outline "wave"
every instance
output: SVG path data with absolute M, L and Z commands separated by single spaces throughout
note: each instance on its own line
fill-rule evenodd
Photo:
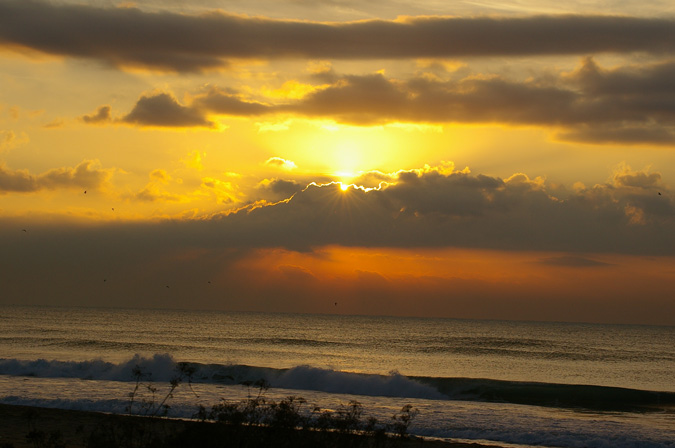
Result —
M 393 372 L 387 375 L 348 372 L 305 366 L 298 366 L 286 369 L 240 365 L 189 363 L 196 370 L 191 380 L 196 383 L 206 383 L 230 385 L 245 384 L 263 380 L 273 388 L 319 391 L 335 394 L 429 399 L 497 402 L 543 406 L 581 408 L 608 411 L 659 411 L 675 409 L 675 392 L 650 391 L 603 386 L 560 384 L 465 378 L 409 377 Z M 129 382 L 136 381 L 132 371 L 137 367 L 144 375 L 144 379 L 149 381 L 170 382 L 177 374 L 177 362 L 169 354 L 157 354 L 152 357 L 135 356 L 125 362 L 113 363 L 101 360 L 75 361 L 0 359 L 0 375 L 24 376 L 46 378 L 72 378 Z
M 652 391 L 606 386 L 509 381 L 488 379 L 411 377 L 411 379 L 433 387 L 447 397 L 458 400 L 499 402 L 554 407 L 583 408 L 601 411 L 652 411 L 675 410 L 675 392 Z
M 415 343 L 409 345 L 408 351 L 423 353 L 444 353 L 456 355 L 472 355 L 501 356 L 511 358 L 558 360 L 573 361 L 592 361 L 615 362 L 627 361 L 634 362 L 669 362 L 675 360 L 673 353 L 661 351 L 647 352 L 634 349 L 603 349 L 595 346 L 591 351 L 586 346 L 571 344 L 567 341 L 559 342 L 548 339 L 522 338 L 450 336 L 450 337 L 418 338 Z
M 352 343 L 306 338 L 283 338 L 279 337 L 267 338 L 218 337 L 210 336 L 192 338 L 193 343 L 185 343 L 141 342 L 142 338 L 135 340 L 117 340 L 82 338 L 75 338 L 71 336 L 27 335 L 0 336 L 0 343 L 4 345 L 14 345 L 41 346 L 105 351 L 115 351 L 153 353 L 158 353 L 176 350 L 197 350 L 212 346 L 222 346 L 222 344 L 236 345 L 245 344 L 250 346 L 300 348 L 313 348 L 320 349 L 336 347 L 342 348 L 355 347 Z

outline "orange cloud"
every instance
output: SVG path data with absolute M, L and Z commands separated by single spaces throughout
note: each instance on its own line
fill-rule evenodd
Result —
M 267 295 L 277 297 L 279 302 L 264 304 L 297 312 L 334 312 L 352 314 L 383 314 L 443 317 L 588 321 L 615 322 L 672 323 L 672 318 L 662 313 L 675 310 L 675 306 L 669 298 L 669 289 L 675 286 L 675 257 L 648 259 L 639 257 L 593 254 L 583 256 L 560 253 L 517 252 L 453 249 L 423 249 L 351 248 L 332 246 L 318 249 L 311 254 L 275 249 L 255 251 L 232 265 L 224 275 L 230 283 L 236 278 L 249 286 L 237 292 L 252 299 L 250 309 L 259 310 L 259 297 Z

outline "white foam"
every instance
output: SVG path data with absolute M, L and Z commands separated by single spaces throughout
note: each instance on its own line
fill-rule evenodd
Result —
M 291 389 L 313 390 L 341 394 L 351 394 L 367 396 L 399 397 L 437 399 L 448 398 L 430 386 L 423 385 L 395 372 L 387 376 L 373 375 L 367 375 L 303 366 L 299 366 L 285 372 L 280 377 L 270 381 L 272 386 Z
M 195 382 L 222 382 L 234 384 L 246 381 L 266 380 L 272 387 L 302 390 L 312 390 L 332 393 L 377 396 L 439 399 L 447 398 L 432 387 L 423 385 L 395 372 L 388 375 L 371 375 L 337 371 L 306 366 L 300 366 L 287 370 L 251 367 L 247 366 L 205 365 L 197 365 L 198 369 L 193 378 Z M 129 382 L 136 380 L 132 372 L 136 366 L 144 373 L 143 381 L 169 381 L 176 376 L 176 361 L 169 354 L 155 354 L 151 359 L 137 355 L 127 361 L 116 364 L 100 360 L 86 361 L 50 361 L 42 359 L 30 361 L 11 359 L 0 359 L 0 374 L 26 376 L 42 378 L 72 378 Z
M 136 365 L 144 372 L 151 375 L 150 379 L 158 381 L 169 381 L 175 374 L 175 362 L 169 354 L 156 354 L 149 358 L 136 355 L 127 361 L 120 363 L 107 362 L 99 359 L 88 361 L 64 361 L 40 359 L 34 360 L 0 359 L 0 375 L 13 375 L 46 378 L 75 378 L 120 381 L 134 381 L 132 370 Z

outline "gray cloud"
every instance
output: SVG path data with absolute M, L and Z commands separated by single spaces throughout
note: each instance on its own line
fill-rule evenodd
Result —
M 262 183 L 258 186 L 258 190 L 262 193 L 265 193 L 266 196 L 270 194 L 273 199 L 278 200 L 285 199 L 290 197 L 304 189 L 305 186 L 294 180 L 274 179 Z
M 531 180 L 524 175 L 517 175 L 505 180 L 488 176 L 457 172 L 446 174 L 433 170 L 425 172 L 400 172 L 396 184 L 368 192 L 352 188 L 344 193 L 337 184 L 311 185 L 287 202 L 265 207 L 249 208 L 214 219 L 226 237 L 220 241 L 227 245 L 265 247 L 278 246 L 299 250 L 325 245 L 419 247 L 463 247 L 511 250 L 534 250 L 584 252 L 615 252 L 637 254 L 674 254 L 675 238 L 672 229 L 675 224 L 675 202 L 671 193 L 662 185 L 647 188 L 613 182 L 594 186 L 561 199 L 549 192 L 541 182 Z
M 194 108 L 186 107 L 178 103 L 177 100 L 170 95 L 165 93 L 159 93 L 151 96 L 144 96 L 139 99 L 131 112 L 121 119 L 122 121 L 131 124 L 147 126 L 174 127 L 212 127 L 213 123 L 204 118 L 200 112 Z
M 327 118 L 342 123 L 367 126 L 398 122 L 421 123 L 507 123 L 513 125 L 550 127 L 557 130 L 557 138 L 563 140 L 596 143 L 671 145 L 675 143 L 675 103 L 671 100 L 675 95 L 675 60 L 640 67 L 624 66 L 609 70 L 599 67 L 592 58 L 586 58 L 575 72 L 519 81 L 510 80 L 497 76 L 479 78 L 471 76 L 458 80 L 431 79 L 423 76 L 402 80 L 388 78 L 381 74 L 335 76 L 332 84 L 296 100 L 268 104 L 248 99 L 234 90 L 215 87 L 195 95 L 187 105 L 180 104 L 171 94 L 159 93 L 141 97 L 129 114 L 122 118 L 121 122 L 149 126 L 182 127 L 214 127 L 206 117 L 211 114 L 249 117 L 267 114 L 289 114 L 312 118 Z M 101 106 L 95 114 L 83 116 L 86 123 L 102 123 L 109 120 L 110 106 Z
M 650 255 L 675 255 L 675 194 L 663 185 L 657 173 L 621 169 L 606 183 L 559 197 L 544 183 L 519 173 L 507 179 L 432 169 L 399 172 L 389 178 L 398 182 L 376 190 L 349 188 L 345 193 L 338 184 L 310 185 L 287 201 L 265 206 L 256 203 L 232 213 L 214 216 L 210 219 L 92 224 L 51 222 L 40 217 L 0 218 L 0 274 L 3 286 L 2 303 L 21 303 L 134 306 L 324 312 L 320 302 L 339 300 L 343 308 L 351 303 L 353 313 L 414 313 L 423 310 L 430 315 L 541 319 L 593 319 L 622 322 L 670 322 L 663 311 L 673 308 L 669 258 L 664 268 L 633 278 L 622 264 L 603 265 L 597 252 Z M 257 250 L 286 248 L 322 258 L 322 246 L 329 245 L 414 249 L 454 247 L 528 251 L 556 251 L 559 255 L 539 255 L 538 263 L 556 270 L 554 285 L 547 293 L 546 307 L 542 307 L 541 282 L 529 285 L 518 282 L 455 278 L 437 278 L 421 276 L 384 277 L 378 272 L 358 272 L 354 281 L 317 275 L 307 264 L 296 266 L 292 261 L 255 267 L 257 255 L 278 252 Z M 584 271 L 601 268 L 607 279 L 596 281 L 582 275 Z M 434 302 L 417 302 L 411 307 L 410 296 Z M 612 304 L 611 318 L 606 310 L 608 297 Z M 649 208 L 659 200 L 661 209 Z
M 0 193 L 15 192 L 28 192 L 37 191 L 39 187 L 35 177 L 25 170 L 11 170 L 6 168 L 4 165 L 0 165 Z
M 586 59 L 578 70 L 570 76 L 561 75 L 555 80 L 546 82 L 536 79 L 520 82 L 495 77 L 484 79 L 470 77 L 457 81 L 444 81 L 416 78 L 405 81 L 389 79 L 380 74 L 363 76 L 346 76 L 332 86 L 308 96 L 298 103 L 280 108 L 309 116 L 331 117 L 338 121 L 359 124 L 385 123 L 393 121 L 416 122 L 433 122 L 508 123 L 516 125 L 535 125 L 568 128 L 559 135 L 565 139 L 602 143 L 610 142 L 668 144 L 675 142 L 675 102 L 668 100 L 675 95 L 675 62 L 669 62 L 638 68 L 622 67 L 611 70 L 601 70 L 592 59 Z
M 227 91 L 213 86 L 207 93 L 199 95 L 194 102 L 194 106 L 199 109 L 208 110 L 212 112 L 224 115 L 245 116 L 254 116 L 269 113 L 271 109 L 270 106 L 260 103 L 242 100 L 236 93 Z
M 664 127 L 658 126 L 648 123 L 644 127 L 636 126 L 621 126 L 621 122 L 616 123 L 596 125 L 591 126 L 587 125 L 579 125 L 569 131 L 562 131 L 557 134 L 557 138 L 564 141 L 583 143 L 600 144 L 613 144 L 636 145 L 645 143 L 655 145 L 671 146 L 675 144 L 675 130 L 671 127 Z
M 89 160 L 85 160 L 73 168 L 68 167 L 53 169 L 41 174 L 37 175 L 32 174 L 25 170 L 12 170 L 3 165 L 0 165 L 0 194 L 12 192 L 27 193 L 48 189 L 52 190 L 62 188 L 88 188 L 92 189 L 99 188 L 108 181 L 112 174 L 110 170 L 96 168 L 96 162 Z
M 513 81 L 495 76 L 487 78 L 468 77 L 460 80 L 434 80 L 423 77 L 415 77 L 408 80 L 390 79 L 381 74 L 363 75 L 347 75 L 336 78 L 333 84 L 296 101 L 279 104 L 266 104 L 244 101 L 238 94 L 215 88 L 196 97 L 191 107 L 202 110 L 206 113 L 253 115 L 281 113 L 333 119 L 338 122 L 360 125 L 382 124 L 396 122 L 448 123 L 502 123 L 544 126 L 560 129 L 557 137 L 564 140 L 603 143 L 672 145 L 675 141 L 675 102 L 670 100 L 675 94 L 675 62 L 671 61 L 640 67 L 620 67 L 609 70 L 602 69 L 590 58 L 586 58 L 575 72 L 542 79 L 535 78 L 525 81 Z
M 458 57 L 506 55 L 542 55 L 585 54 L 603 52 L 635 52 L 668 53 L 675 49 L 675 28 L 672 20 L 611 16 L 540 16 L 520 18 L 478 17 L 474 18 L 420 17 L 396 21 L 374 20 L 344 23 L 332 23 L 278 20 L 237 16 L 215 11 L 197 16 L 146 12 L 133 8 L 99 8 L 81 5 L 56 4 L 31 0 L 6 0 L 0 4 L 0 43 L 19 45 L 51 54 L 97 59 L 114 66 L 139 66 L 172 71 L 202 71 L 226 66 L 229 58 L 325 58 L 348 59 Z
M 608 267 L 610 264 L 603 262 L 580 256 L 570 255 L 565 255 L 561 256 L 543 258 L 538 263 L 551 266 L 557 266 L 577 268 L 602 267 Z
M 99 107 L 95 113 L 82 116 L 81 118 L 85 123 L 90 124 L 104 123 L 111 120 L 111 108 L 109 105 L 105 105 Z

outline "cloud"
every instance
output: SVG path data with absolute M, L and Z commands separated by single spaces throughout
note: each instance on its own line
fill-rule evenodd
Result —
M 610 70 L 600 70 L 592 59 L 586 58 L 573 74 L 560 73 L 555 79 L 534 78 L 523 81 L 512 81 L 496 75 L 479 77 L 469 76 L 459 80 L 430 79 L 423 76 L 402 80 L 390 79 L 381 74 L 344 76 L 328 87 L 309 94 L 300 101 L 278 106 L 269 110 L 290 112 L 310 117 L 328 118 L 339 122 L 360 125 L 384 124 L 393 122 L 430 123 L 503 123 L 515 125 L 540 126 L 562 129 L 558 138 L 591 143 L 607 143 L 672 145 L 675 141 L 675 103 L 666 99 L 675 95 L 675 62 L 670 61 L 639 67 L 621 67 Z
M 200 171 L 204 169 L 202 162 L 203 158 L 206 156 L 206 152 L 201 152 L 197 150 L 194 150 L 188 153 L 186 157 L 180 160 L 185 164 L 186 167 L 194 169 Z
M 661 184 L 659 196 L 653 188 L 644 189 L 645 184 L 658 177 L 651 173 L 626 172 L 610 183 L 600 184 L 558 197 L 542 179 L 532 179 L 521 173 L 506 179 L 460 171 L 428 167 L 421 170 L 403 171 L 396 174 L 395 182 L 376 190 L 350 189 L 344 192 L 337 183 L 319 185 L 311 184 L 289 200 L 272 205 L 246 207 L 235 213 L 214 217 L 214 222 L 219 222 L 229 244 L 258 247 L 284 247 L 295 250 L 304 250 L 327 245 L 401 247 L 457 247 L 511 250 L 560 251 L 567 252 L 615 252 L 635 254 L 673 254 L 675 239 L 672 228 L 675 223 L 675 201 L 671 192 Z
M 258 194 L 265 200 L 243 206 L 238 210 L 215 215 L 209 219 L 175 222 L 176 232 L 185 232 L 197 247 L 245 250 L 280 247 L 303 252 L 328 245 L 402 248 L 449 247 L 502 250 L 675 255 L 675 194 L 662 182 L 660 174 L 646 169 L 636 171 L 625 165 L 618 167 L 607 182 L 563 192 L 540 179 L 518 173 L 505 179 L 453 169 L 450 164 L 391 173 L 377 189 L 353 188 L 343 191 L 338 183 L 310 184 L 302 189 L 297 180 L 270 179 L 258 185 Z M 99 188 L 111 175 L 110 171 L 97 168 L 93 161 L 85 161 L 73 168 L 62 168 L 35 175 L 19 170 L 0 169 L 0 192 L 34 192 L 43 189 L 70 188 Z M 166 172 L 156 169 L 150 175 L 150 182 L 135 198 L 146 201 L 182 201 L 190 198 L 164 191 L 173 182 Z M 222 203 L 234 203 L 242 200 L 235 185 L 215 178 L 203 178 L 200 190 L 192 194 L 210 194 Z M 381 172 L 375 178 L 386 177 Z
M 557 139 L 595 144 L 643 144 L 672 146 L 675 142 L 675 103 L 669 100 L 675 93 L 675 60 L 637 67 L 623 66 L 603 70 L 592 58 L 584 58 L 576 70 L 521 80 L 512 80 L 496 75 L 469 75 L 460 79 L 429 78 L 423 74 L 403 80 L 390 78 L 381 73 L 361 75 L 335 75 L 334 81 L 299 98 L 266 103 L 257 102 L 234 90 L 215 86 L 192 97 L 190 103 L 182 105 L 169 93 L 160 92 L 142 96 L 129 114 L 116 122 L 146 126 L 179 127 L 216 127 L 207 117 L 211 114 L 247 117 L 264 115 L 299 116 L 311 119 L 327 119 L 346 124 L 365 126 L 402 123 L 434 124 L 457 123 L 487 124 L 498 123 L 520 126 L 539 126 L 555 130 Z M 81 117 L 86 123 L 102 123 L 110 120 L 110 106 L 100 106 L 96 113 Z M 279 126 L 258 123 L 260 130 L 287 129 L 288 120 Z
M 243 100 L 235 93 L 226 91 L 217 87 L 212 87 L 208 92 L 198 95 L 193 102 L 195 107 L 200 109 L 207 110 L 213 113 L 225 115 L 242 116 L 254 116 L 264 114 L 270 112 L 270 107 L 264 104 L 256 102 Z
M 12 149 L 20 145 L 27 143 L 29 139 L 26 133 L 22 132 L 17 135 L 14 131 L 10 130 L 0 130 L 0 152 Z
M 642 189 L 651 190 L 658 189 L 661 185 L 661 181 L 662 177 L 660 173 L 656 172 L 649 172 L 648 170 L 636 171 L 632 170 L 631 167 L 625 164 L 621 164 L 615 171 L 613 175 L 613 183 L 618 187 L 632 187 Z
M 149 182 L 139 191 L 132 196 L 133 199 L 145 202 L 189 202 L 189 196 L 177 194 L 166 191 L 166 187 L 172 184 L 182 184 L 182 179 L 173 178 L 166 170 L 160 169 L 154 169 L 149 174 Z
M 272 203 L 263 201 L 208 218 L 90 224 L 55 221 L 39 216 L 0 219 L 1 271 L 6 273 L 1 299 L 4 303 L 101 304 L 115 300 L 122 306 L 329 312 L 338 300 L 341 311 L 357 314 L 380 312 L 460 317 L 672 323 L 673 296 L 675 256 L 675 195 L 652 170 L 635 171 L 623 164 L 603 183 L 562 194 L 543 180 L 518 173 L 505 179 L 452 169 L 450 164 L 376 175 L 389 180 L 378 189 L 351 188 L 343 192 L 338 183 L 310 184 L 287 200 Z M 167 173 L 157 169 L 150 174 L 151 182 L 161 186 L 170 179 Z M 202 188 L 228 192 L 228 186 L 204 177 Z M 269 189 L 293 187 L 291 181 L 269 181 Z M 159 190 L 146 192 L 149 200 L 170 200 Z M 24 173 L 20 178 L 37 183 L 38 177 Z M 6 181 L 3 167 L 0 184 Z
M 571 255 L 565 255 L 561 256 L 543 258 L 539 260 L 539 263 L 544 265 L 555 266 L 579 268 L 600 267 L 605 267 L 610 266 L 610 264 L 579 256 Z
M 185 198 L 180 195 L 160 190 L 162 189 L 155 183 L 150 183 L 132 197 L 137 200 L 145 202 L 180 202 Z
M 202 188 L 214 196 L 218 203 L 225 204 L 230 204 L 240 202 L 243 196 L 239 190 L 238 186 L 232 182 L 210 177 L 202 178 L 201 185 Z
M 31 175 L 27 170 L 9 170 L 3 163 L 0 167 L 0 193 L 15 192 L 31 192 L 38 191 L 40 188 L 35 176 Z
M 306 185 L 304 185 L 294 180 L 274 179 L 266 179 L 258 183 L 257 190 L 264 195 L 267 200 L 274 200 L 276 201 L 289 198 L 304 189 Z
M 395 20 L 374 20 L 340 23 L 280 20 L 232 15 L 218 11 L 193 16 L 164 12 L 144 12 L 133 7 L 107 8 L 29 0 L 6 0 L 0 4 L 0 44 L 21 46 L 49 54 L 96 59 L 116 67 L 144 67 L 156 70 L 195 72 L 226 67 L 231 58 L 383 59 L 534 55 L 588 54 L 603 52 L 633 52 L 668 53 L 675 49 L 672 20 L 618 16 L 586 16 L 572 15 L 517 17 L 406 17 Z
M 53 169 L 38 175 L 32 174 L 26 170 L 10 170 L 4 164 L 0 165 L 0 194 L 7 193 L 28 193 L 43 190 L 54 190 L 63 188 L 96 189 L 103 187 L 112 177 L 112 170 L 98 168 L 100 162 L 92 160 L 85 160 L 73 168 L 68 167 Z
M 354 184 L 362 186 L 368 188 L 378 188 L 384 184 L 391 183 L 396 181 L 396 175 L 389 173 L 385 173 L 378 171 L 371 171 L 367 172 L 361 173 L 350 181 Z
M 204 118 L 198 110 L 181 105 L 174 97 L 166 93 L 158 93 L 148 96 L 142 96 L 138 101 L 130 113 L 123 117 L 121 121 L 130 124 L 145 126 L 170 127 L 214 127 L 213 123 Z
M 214 126 L 206 117 L 210 114 L 240 116 L 244 117 L 279 114 L 331 120 L 341 123 L 364 126 L 401 123 L 439 124 L 452 123 L 500 123 L 518 126 L 539 126 L 556 130 L 558 139 L 599 144 L 636 144 L 675 145 L 675 104 L 669 100 L 675 93 L 675 60 L 637 67 L 622 66 L 611 69 L 601 69 L 592 58 L 585 58 L 577 69 L 571 73 L 550 74 L 525 80 L 512 80 L 496 75 L 470 75 L 460 79 L 429 78 L 422 75 L 403 80 L 390 78 L 381 73 L 361 75 L 336 75 L 334 82 L 311 92 L 298 99 L 265 104 L 248 99 L 242 94 L 229 89 L 214 87 L 193 97 L 190 105 L 184 106 L 166 92 L 140 98 L 135 107 L 122 121 L 129 123 L 157 126 Z M 106 113 L 104 106 L 90 120 Z
M 287 170 L 291 170 L 297 168 L 296 164 L 292 161 L 288 160 L 278 157 L 272 157 L 265 161 L 265 166 L 270 166 Z
M 105 105 L 99 107 L 95 113 L 87 115 L 81 117 L 82 121 L 88 124 L 95 124 L 107 122 L 111 120 L 111 108 L 109 105 Z
M 630 126 L 622 127 L 620 123 L 605 125 L 596 125 L 590 126 L 583 124 L 577 126 L 572 130 L 560 132 L 557 135 L 558 139 L 571 142 L 597 144 L 613 144 L 634 145 L 645 144 L 669 146 L 675 145 L 675 131 L 671 128 L 662 127 L 647 123 L 643 126 Z
M 65 120 L 58 118 L 55 119 L 43 125 L 44 128 L 49 129 L 57 129 L 62 128 L 66 126 Z
M 307 283 L 308 282 L 314 282 L 318 279 L 307 269 L 299 266 L 284 265 L 280 265 L 278 269 L 286 279 L 291 281 Z

